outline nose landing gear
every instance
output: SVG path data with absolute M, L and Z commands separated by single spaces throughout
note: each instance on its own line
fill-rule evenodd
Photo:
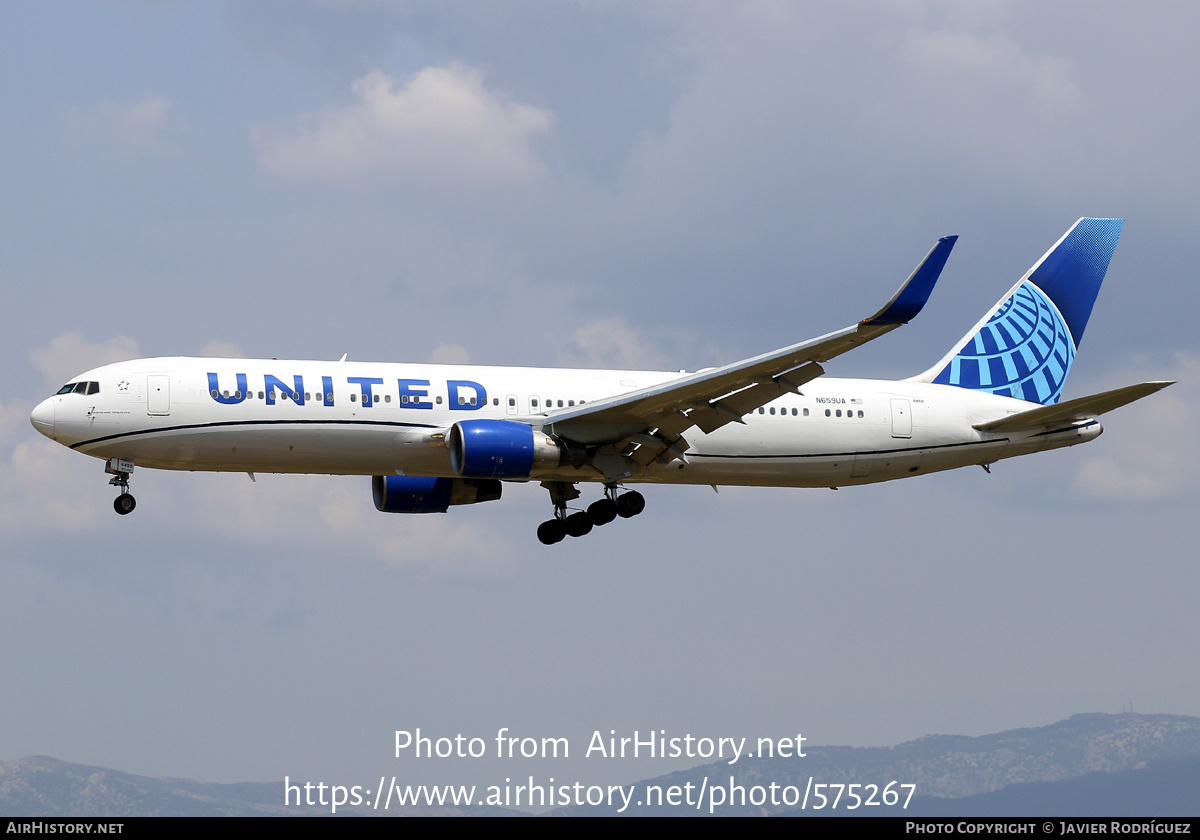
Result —
M 134 468 L 134 462 L 121 459 L 114 458 L 105 463 L 105 472 L 112 475 L 109 484 L 120 488 L 121 492 L 114 501 L 114 510 L 121 515 L 127 515 L 135 509 L 136 501 L 132 495 L 128 492 L 130 475 Z

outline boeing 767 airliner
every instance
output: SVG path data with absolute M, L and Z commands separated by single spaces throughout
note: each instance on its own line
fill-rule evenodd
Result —
M 135 509 L 128 487 L 135 466 L 177 470 L 370 475 L 376 509 L 396 513 L 426 513 L 500 498 L 503 481 L 538 481 L 549 491 L 555 514 L 536 531 L 546 545 L 643 511 L 644 497 L 622 486 L 641 483 L 804 487 L 834 487 L 884 481 L 971 465 L 1087 442 L 1102 433 L 1097 416 L 1173 384 L 1149 382 L 1060 402 L 1065 381 L 1121 231 L 1123 219 L 1081 218 L 939 362 L 924 373 L 901 381 L 826 379 L 822 364 L 907 322 L 922 310 L 957 238 L 940 239 L 882 310 L 845 329 L 739 362 L 694 373 L 247 359 L 153 358 L 107 365 L 81 374 L 32 410 L 31 422 L 39 432 L 73 449 L 100 459 L 120 492 L 113 505 L 123 515 Z M 601 498 L 571 513 L 580 483 L 600 484 Z

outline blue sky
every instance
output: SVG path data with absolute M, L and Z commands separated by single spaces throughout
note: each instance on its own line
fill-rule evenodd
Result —
M 1200 353 L 1194 331 L 1198 170 L 1197 13 L 1189 4 L 908 2 L 816 4 L 274 2 L 9 3 L 1 7 L 0 260 L 8 323 L 0 338 L 7 364 L 0 406 L 0 527 L 5 542 L 0 759 L 40 753 L 137 772 L 227 781 L 306 777 L 355 785 L 392 771 L 480 784 L 526 765 L 395 761 L 389 749 L 396 728 L 490 736 L 500 727 L 584 743 L 597 728 L 779 737 L 802 730 L 810 744 L 891 744 L 933 732 L 972 734 L 1044 724 L 1083 710 L 1200 714 L 1194 546 Z M 940 235 L 961 236 L 929 307 L 914 324 L 828 366 L 830 375 L 896 378 L 924 371 L 1080 216 L 1121 216 L 1128 220 L 1065 394 L 1072 397 L 1145 379 L 1180 379 L 1174 388 L 1106 417 L 1106 434 L 1086 447 L 892 485 L 830 491 L 650 488 L 644 516 L 546 550 L 532 532 L 550 510 L 544 490 L 514 485 L 498 503 L 412 519 L 375 513 L 366 479 L 136 473 L 137 515 L 117 519 L 100 465 L 37 436 L 28 410 L 78 371 L 124 357 L 192 354 L 690 369 L 738 359 L 839 328 L 877 309 Z M 601 783 L 661 773 L 658 764 L 575 760 L 528 765 L 532 772 Z

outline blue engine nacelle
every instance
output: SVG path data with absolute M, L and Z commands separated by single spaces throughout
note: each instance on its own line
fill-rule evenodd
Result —
M 581 444 L 535 430 L 528 424 L 505 420 L 469 420 L 456 423 L 451 428 L 449 442 L 451 465 L 457 475 L 475 478 L 528 478 L 536 472 L 549 472 L 565 466 L 580 466 L 587 460 L 586 448 Z
M 446 512 L 450 505 L 471 504 L 500 499 L 503 488 L 499 480 L 463 478 L 459 479 L 392 475 L 394 476 L 372 476 L 372 490 L 376 509 L 382 512 L 413 513 Z

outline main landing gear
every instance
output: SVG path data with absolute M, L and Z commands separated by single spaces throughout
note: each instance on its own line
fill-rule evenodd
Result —
M 568 514 L 567 503 L 579 497 L 580 493 L 573 483 L 565 482 L 543 482 L 543 486 L 548 490 L 555 508 L 555 518 L 543 522 L 537 529 L 538 540 L 548 546 L 562 541 L 565 536 L 580 537 L 589 533 L 593 527 L 604 525 L 614 521 L 617 517 L 628 518 L 641 513 L 645 507 L 645 498 L 638 491 L 629 491 L 618 495 L 616 485 L 605 485 L 605 497 L 591 504 L 586 510 Z
M 105 472 L 112 475 L 109 484 L 120 488 L 121 492 L 114 501 L 114 510 L 121 515 L 127 515 L 135 509 L 136 499 L 128 492 L 130 475 L 134 468 L 133 462 L 114 458 L 105 463 Z

